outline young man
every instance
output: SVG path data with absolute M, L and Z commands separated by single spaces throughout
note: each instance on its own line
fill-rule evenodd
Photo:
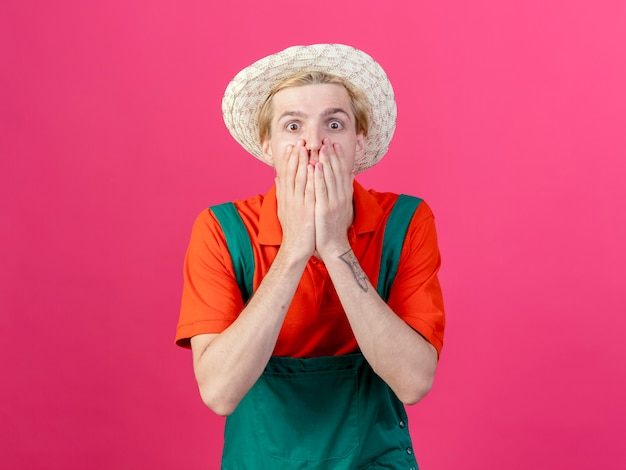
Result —
M 385 154 L 395 128 L 396 110 L 392 86 L 379 64 L 363 52 L 342 44 L 296 46 L 265 58 L 241 71 L 228 86 L 223 101 L 223 115 L 230 133 L 251 154 L 276 168 L 275 184 L 267 194 L 204 210 L 195 222 L 185 262 L 185 282 L 176 343 L 192 349 L 194 369 L 203 401 L 216 413 L 227 416 L 222 469 L 417 469 L 403 404 L 415 404 L 430 391 L 443 341 L 444 317 L 442 297 L 437 275 L 440 261 L 432 212 L 423 200 L 366 190 L 355 181 L 354 175 L 375 165 Z

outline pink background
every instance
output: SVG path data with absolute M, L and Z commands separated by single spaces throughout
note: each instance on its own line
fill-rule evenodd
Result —
M 363 185 L 425 197 L 436 213 L 444 264 L 441 274 L 448 314 L 447 337 L 435 386 L 428 398 L 408 411 L 421 469 L 626 469 L 626 288 L 625 158 L 626 154 L 626 4 L 623 0 L 541 1 L 324 1 L 301 3 L 154 1 L 61 1 L 4 0 L 0 9 L 0 333 L 0 461 L 4 469 L 218 468 L 224 422 L 202 406 L 193 378 L 190 353 L 173 346 L 182 280 L 182 262 L 192 221 L 205 206 L 266 191 L 273 172 L 243 153 L 222 124 L 220 102 L 226 83 L 244 64 L 295 43 L 338 42 L 353 44 L 375 56 L 387 70 L 397 92 L 399 118 L 395 139 L 384 161 L 360 179 Z

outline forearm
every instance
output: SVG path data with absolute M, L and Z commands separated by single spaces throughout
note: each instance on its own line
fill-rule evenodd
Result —
M 229 415 L 253 385 L 262 373 L 274 349 L 282 324 L 307 262 L 294 261 L 280 252 L 252 298 L 236 320 L 222 333 L 211 338 L 208 342 L 200 338 L 192 338 L 192 347 L 194 351 L 194 371 L 203 400 L 212 410 L 221 415 Z
M 351 250 L 341 256 L 336 256 L 326 260 L 326 266 L 361 350 L 374 370 L 392 389 L 401 401 L 407 404 L 415 403 L 425 396 L 431 388 L 437 364 L 437 353 L 434 347 L 392 311 L 380 297 L 361 268 Z
M 230 414 L 261 375 L 273 351 L 284 320 L 307 263 L 315 249 L 313 166 L 308 165 L 308 154 L 301 139 L 297 144 L 285 147 L 283 158 L 278 159 L 276 182 L 277 214 L 282 228 L 282 242 L 276 257 L 251 300 L 233 323 L 219 335 L 202 339 L 192 340 L 194 351 L 194 369 L 203 399 L 207 405 L 219 414 Z

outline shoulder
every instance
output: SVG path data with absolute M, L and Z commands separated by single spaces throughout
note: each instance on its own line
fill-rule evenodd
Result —
M 237 212 L 245 223 L 249 221 L 252 223 L 259 218 L 264 199 L 264 195 L 258 195 L 245 199 L 215 203 L 202 210 L 197 216 L 194 222 L 194 230 L 207 231 L 212 231 L 219 228 L 219 221 L 216 214 L 218 208 L 229 204 L 233 204 Z
M 228 204 L 228 202 L 211 204 L 201 211 L 196 217 L 193 223 L 191 234 L 190 247 L 195 248 L 203 247 L 207 248 L 225 245 L 224 233 L 219 220 L 214 209 L 220 206 Z M 259 217 L 260 207 L 262 206 L 263 196 L 259 195 L 247 199 L 231 201 L 246 226 L 254 226 Z
M 370 197 L 363 199 L 367 199 L 371 198 L 371 201 L 375 201 L 375 204 L 382 209 L 383 213 L 389 213 L 396 205 L 400 201 L 411 201 L 405 206 L 411 209 L 415 208 L 413 222 L 423 221 L 434 217 L 433 211 L 427 202 L 422 198 L 418 196 L 410 194 L 402 194 L 391 192 L 380 192 L 373 189 L 369 189 L 364 192 Z

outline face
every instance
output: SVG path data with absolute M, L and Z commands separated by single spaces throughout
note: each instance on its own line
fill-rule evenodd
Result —
M 354 162 L 364 154 L 365 136 L 356 133 L 355 120 L 347 90 L 343 86 L 334 84 L 315 84 L 288 88 L 281 90 L 274 95 L 272 102 L 271 136 L 262 142 L 263 154 L 276 167 L 280 159 L 286 157 L 286 147 L 302 140 L 309 151 L 309 161 L 314 164 L 318 158 L 318 152 L 325 138 L 340 145 L 349 168 L 353 168 Z

